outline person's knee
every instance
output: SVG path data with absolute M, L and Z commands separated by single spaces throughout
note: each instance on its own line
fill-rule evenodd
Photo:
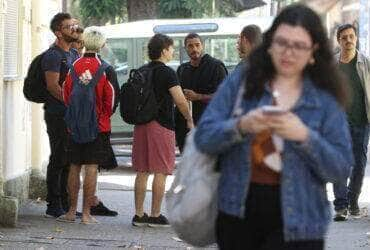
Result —
M 147 172 L 137 172 L 136 177 L 137 180 L 143 180 L 143 181 L 147 180 L 150 174 Z
M 86 177 L 90 176 L 94 176 L 97 175 L 98 171 L 98 165 L 87 165 L 89 166 L 85 166 L 85 175 Z
M 79 165 L 71 164 L 70 166 L 69 173 L 78 173 L 78 175 L 81 171 L 81 165 Z
M 154 176 L 154 180 L 158 180 L 161 181 L 161 180 L 165 181 L 167 177 L 167 174 L 159 173 L 155 173 Z

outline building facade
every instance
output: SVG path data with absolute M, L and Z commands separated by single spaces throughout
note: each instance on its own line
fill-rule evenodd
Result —
M 53 42 L 54 37 L 49 30 L 49 24 L 51 17 L 62 9 L 62 0 L 0 0 L 0 122 L 0 224 L 7 226 L 15 226 L 17 219 L 18 207 L 21 202 L 28 198 L 44 198 L 45 192 L 44 169 L 48 162 L 49 148 L 43 116 L 42 105 L 29 103 L 23 96 L 23 81 L 32 58 L 39 54 Z

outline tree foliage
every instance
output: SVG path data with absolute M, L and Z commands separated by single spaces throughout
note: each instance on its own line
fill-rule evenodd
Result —
M 234 16 L 235 13 L 230 2 L 233 0 L 159 0 L 159 16 L 162 18 L 194 18 L 211 17 L 230 16 Z
M 83 24 L 87 26 L 94 25 L 104 25 L 108 22 L 112 24 L 124 21 L 126 14 L 127 16 L 126 0 L 79 0 L 79 5 L 80 13 L 82 20 Z
M 125 21 L 131 21 L 152 18 L 196 18 L 209 17 L 234 16 L 235 14 L 231 2 L 234 0 L 72 0 L 72 5 L 75 9 L 71 11 L 76 14 L 78 9 L 78 15 L 85 26 L 96 25 L 104 25 L 108 23 L 112 24 Z
M 153 19 L 157 18 L 157 12 L 158 0 L 127 0 L 128 21 L 133 21 L 145 19 Z

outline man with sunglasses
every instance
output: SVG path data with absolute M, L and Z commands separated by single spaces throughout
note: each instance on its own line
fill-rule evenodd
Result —
M 339 69 L 343 72 L 347 79 L 346 83 L 352 94 L 351 102 L 346 111 L 351 134 L 353 151 L 355 162 L 352 168 L 349 184 L 347 186 L 347 178 L 343 179 L 342 182 L 334 184 L 334 189 L 335 201 L 334 199 L 335 214 L 334 221 L 342 221 L 347 220 L 348 213 L 354 216 L 359 216 L 360 212 L 358 200 L 360 194 L 364 176 L 367 159 L 367 148 L 369 140 L 370 104 L 370 61 L 365 55 L 356 49 L 357 39 L 357 32 L 355 27 L 350 24 L 344 24 L 337 29 L 337 40 L 340 46 L 340 52 L 337 56 L 338 64 Z
M 64 116 L 66 108 L 63 102 L 62 93 L 62 85 L 68 72 L 70 66 L 78 57 L 76 50 L 71 50 L 71 43 L 78 41 L 78 24 L 77 26 L 69 13 L 58 13 L 51 19 L 50 28 L 56 37 L 56 42 L 48 50 L 42 58 L 41 67 L 44 74 L 46 84 L 49 95 L 44 105 L 44 117 L 46 124 L 50 145 L 50 151 L 49 163 L 47 167 L 47 174 L 46 178 L 47 186 L 47 205 L 46 216 L 56 218 L 65 213 L 69 206 L 67 189 L 68 171 L 68 165 L 65 149 L 67 134 L 66 126 L 64 120 Z

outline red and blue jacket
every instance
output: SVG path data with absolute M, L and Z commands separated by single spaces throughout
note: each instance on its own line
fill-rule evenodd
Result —
M 109 66 L 97 84 L 95 88 L 96 96 L 96 110 L 99 127 L 99 131 L 103 133 L 111 131 L 111 124 L 110 117 L 114 112 L 118 104 L 119 87 L 116 74 L 112 66 Z M 79 77 L 83 74 L 89 71 L 91 75 L 95 74 L 102 63 L 102 59 L 100 59 L 96 53 L 85 53 L 82 57 L 76 60 L 73 65 L 76 73 Z M 64 103 L 68 106 L 73 87 L 73 83 L 70 71 L 68 73 L 62 88 L 63 92 L 63 97 Z

